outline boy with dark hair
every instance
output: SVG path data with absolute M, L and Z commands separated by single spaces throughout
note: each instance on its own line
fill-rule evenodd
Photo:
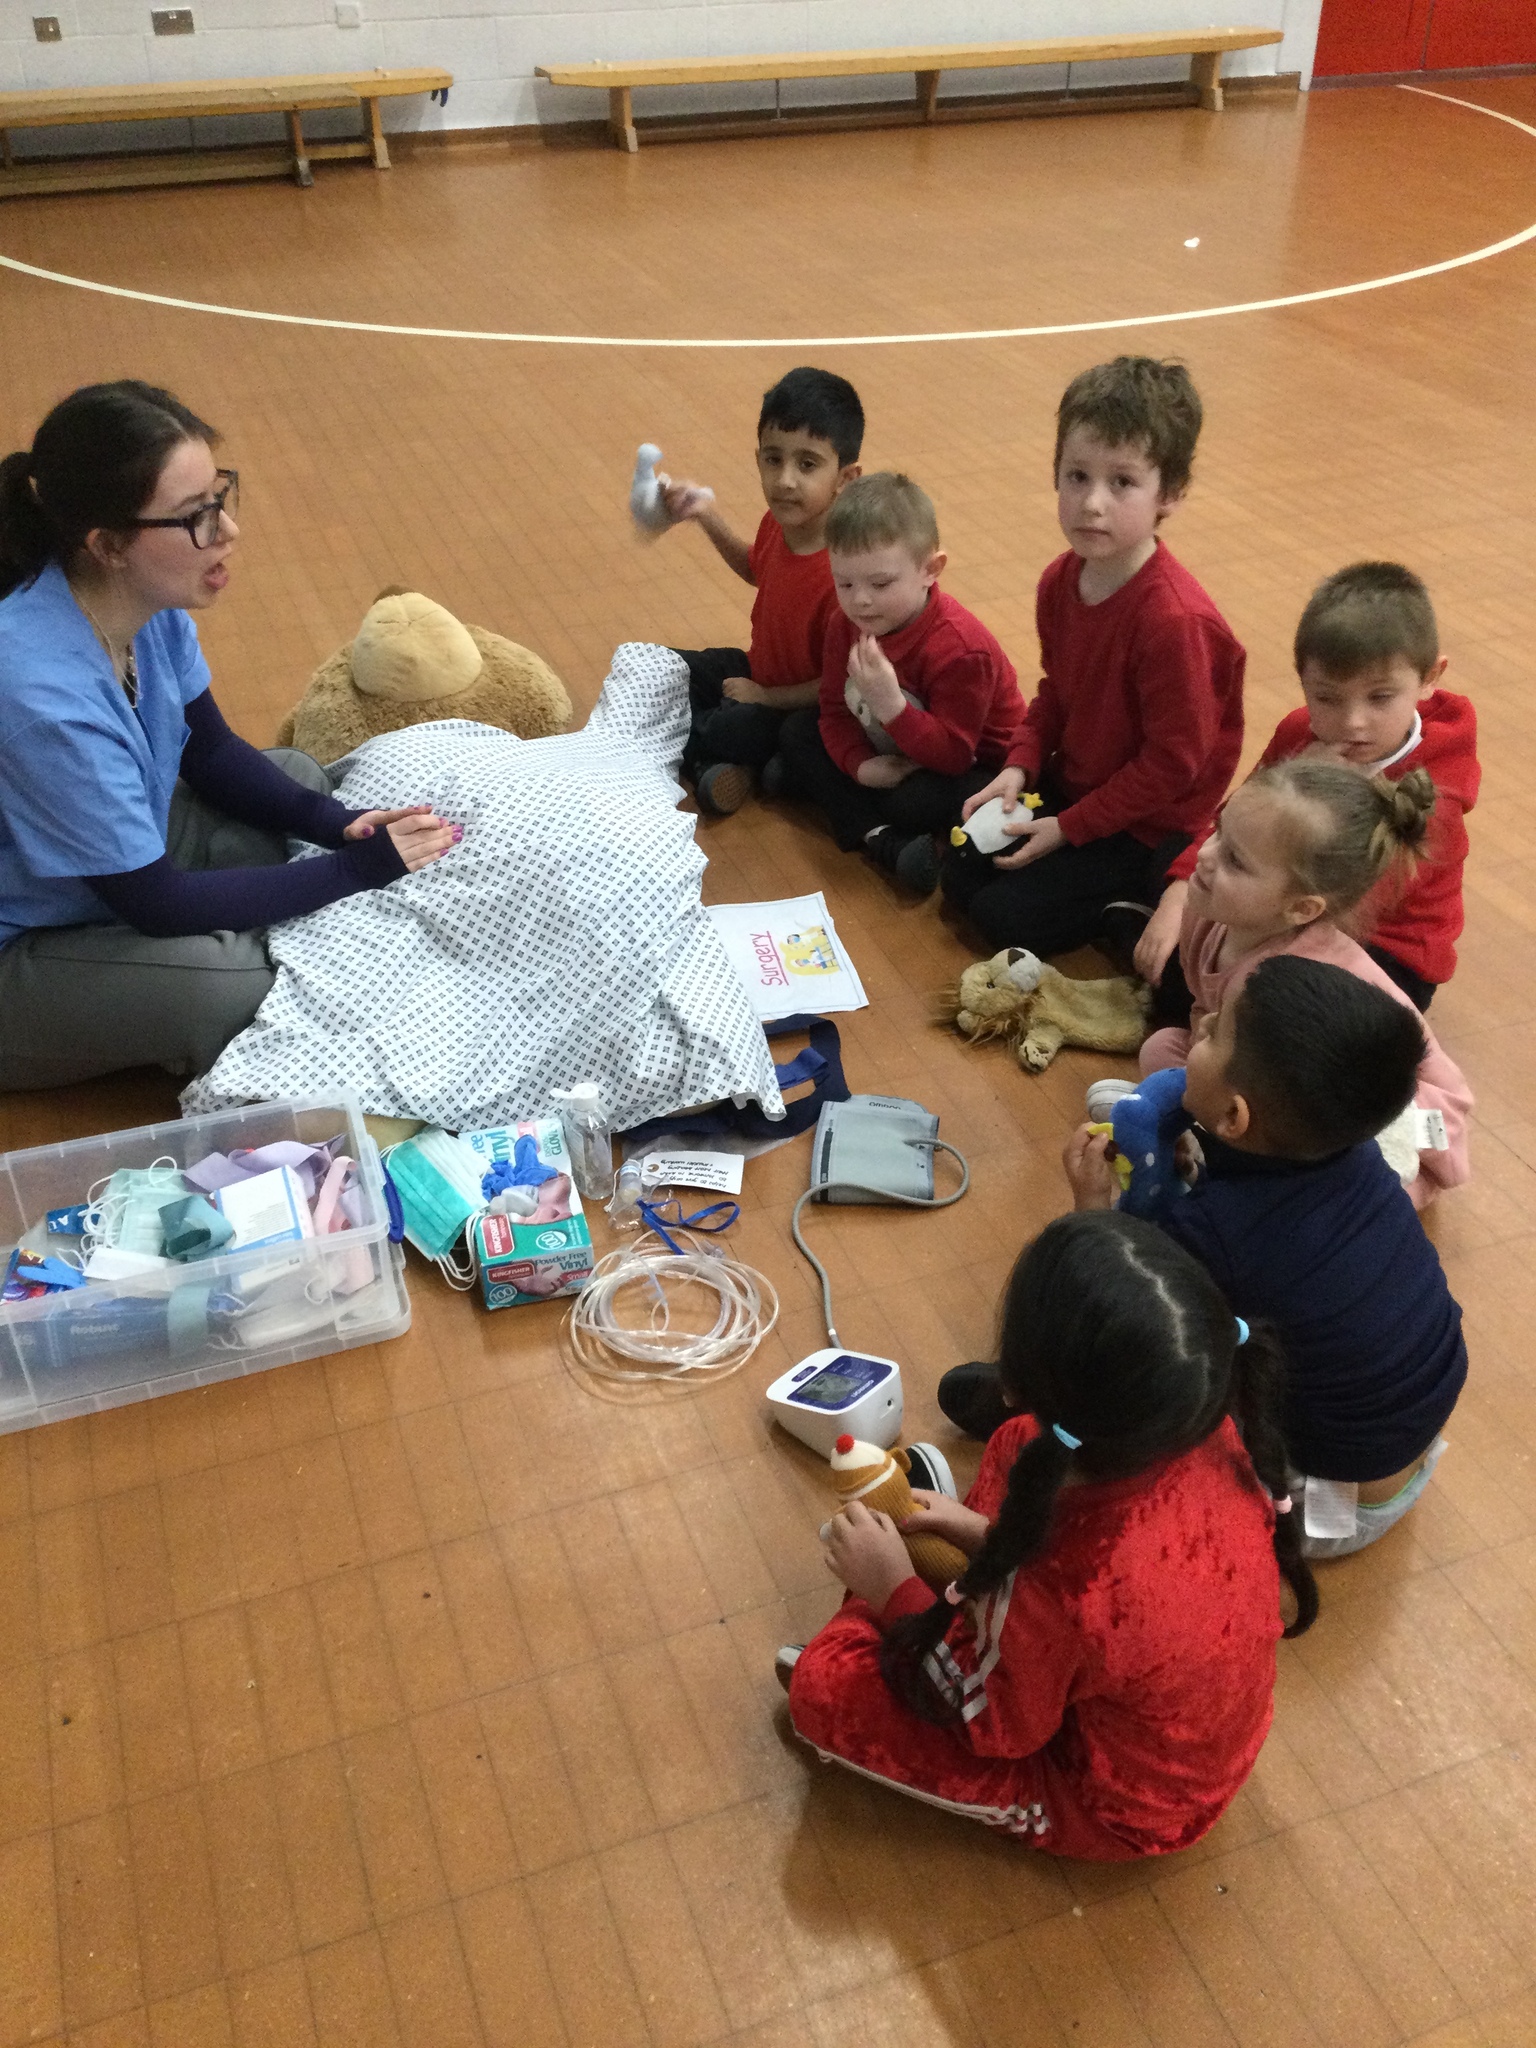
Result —
M 1475 711 L 1468 699 L 1437 686 L 1447 668 L 1428 591 L 1419 577 L 1395 562 L 1360 562 L 1335 573 L 1317 587 L 1303 613 L 1295 637 L 1295 663 L 1306 703 L 1283 718 L 1259 761 L 1261 768 L 1309 751 L 1323 750 L 1371 775 L 1380 773 L 1395 781 L 1422 767 L 1436 784 L 1437 799 L 1427 852 L 1407 887 L 1367 905 L 1360 918 L 1368 953 L 1422 1012 L 1427 1010 L 1436 988 L 1455 972 L 1455 942 L 1463 927 L 1462 876 L 1469 845 L 1464 816 L 1474 805 L 1480 784 Z M 1155 983 L 1178 941 L 1187 888 L 1199 848 L 1193 844 L 1170 865 L 1167 887 L 1135 955 L 1138 970 Z
M 752 608 L 750 649 L 679 650 L 689 667 L 693 725 L 682 763 L 702 810 L 719 816 L 737 810 L 751 792 L 754 776 L 777 752 L 785 715 L 817 700 L 826 626 L 836 610 L 824 539 L 826 515 L 841 488 L 858 475 L 865 416 L 854 386 L 833 373 L 803 366 L 789 372 L 764 395 L 757 430 L 756 466 L 768 508 L 751 543 L 744 541 L 714 509 L 713 494 L 694 483 L 659 478 L 672 524 L 696 520 L 729 568 L 758 591 Z
M 1406 1193 L 1373 1139 L 1411 1100 L 1424 1047 L 1423 1030 L 1410 1007 L 1338 967 L 1295 955 L 1264 961 L 1214 1017 L 1205 1020 L 1189 1056 L 1184 1103 L 1194 1122 L 1203 1159 L 1187 1196 L 1169 1201 L 1157 1221 L 1207 1267 L 1239 1317 L 1272 1326 L 1284 1352 L 1287 1378 L 1286 1433 L 1305 1551 L 1311 1558 L 1345 1555 L 1376 1540 L 1415 1505 L 1445 1447 L 1440 1434 L 1465 1383 L 1467 1360 L 1460 1310 Z M 1005 1416 L 991 1366 L 969 1364 L 944 1375 L 940 1407 L 961 1428 L 987 1436 Z M 1118 1186 L 1106 1157 L 1109 1141 L 1085 1125 L 1070 1138 L 1063 1159 L 1077 1209 L 1112 1207 Z
M 1127 959 L 1157 900 L 1170 860 L 1208 827 L 1241 749 L 1244 652 L 1208 595 L 1161 543 L 1158 529 L 1184 498 L 1203 415 L 1197 392 L 1182 364 L 1123 356 L 1082 373 L 1067 389 L 1058 412 L 1055 464 L 1059 520 L 1070 547 L 1045 570 L 1036 596 L 1043 678 L 1003 770 L 967 801 L 965 815 L 997 796 L 1018 819 L 1009 829 L 1021 845 L 986 865 L 958 855 L 944 865 L 945 894 L 995 947 L 1015 944 L 1047 957 L 1101 937 Z M 1045 800 L 1033 815 L 1018 805 L 1026 789 Z
M 848 484 L 827 515 L 826 538 L 839 610 L 826 629 L 818 710 L 798 711 L 783 728 L 784 790 L 821 809 L 843 851 L 861 850 L 880 867 L 923 895 L 938 881 L 939 857 L 932 835 L 954 823 L 964 799 L 990 777 L 1017 735 L 1023 709 L 1013 667 L 990 630 L 936 584 L 946 564 L 932 500 L 905 474 L 879 473 Z

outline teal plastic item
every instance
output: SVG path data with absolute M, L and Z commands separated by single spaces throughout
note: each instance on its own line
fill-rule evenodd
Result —
M 164 1256 L 177 1263 L 187 1263 L 213 1255 L 231 1240 L 235 1234 L 233 1226 L 206 1197 L 199 1194 L 187 1196 L 163 1206 L 159 1213 L 164 1243 Z

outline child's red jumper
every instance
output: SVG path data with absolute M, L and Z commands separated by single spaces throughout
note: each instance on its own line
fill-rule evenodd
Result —
M 915 1576 L 899 1587 L 882 1615 L 852 1598 L 805 1649 L 794 1670 L 789 1706 L 796 1731 L 826 1756 L 941 1807 L 986 1822 L 1050 1853 L 1100 1860 L 1125 1860 L 1187 1848 L 1215 1823 L 1248 1776 L 1271 1722 L 1280 1605 L 1271 1504 L 1229 1419 L 1197 1448 L 1133 1479 L 1062 1488 L 1049 1547 L 983 1600 L 961 1610 L 932 1662 L 960 1715 L 949 1727 L 926 1722 L 895 1701 L 878 1669 L 881 1625 L 929 1606 L 936 1596 Z M 1039 1428 L 1032 1416 L 1009 1421 L 991 1440 L 967 1505 L 995 1517 L 1014 1458 Z

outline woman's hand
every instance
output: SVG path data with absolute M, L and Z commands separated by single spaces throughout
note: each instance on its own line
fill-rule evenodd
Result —
M 912 1496 L 919 1510 L 897 1526 L 904 1535 L 931 1535 L 950 1542 L 971 1558 L 978 1554 L 991 1528 L 987 1518 L 947 1495 L 920 1488 L 911 1488 Z
M 1040 818 L 1027 813 L 1024 819 L 1008 824 L 1003 828 L 1010 836 L 1023 841 L 1013 853 L 994 855 L 993 864 L 1000 869 L 1011 870 L 1023 867 L 1068 844 L 1057 818 L 1053 816 Z
M 824 1540 L 827 1566 L 852 1594 L 867 1601 L 877 1612 L 885 1607 L 896 1588 L 915 1574 L 904 1543 L 891 1517 L 881 1512 L 873 1512 L 855 1500 L 829 1522 Z
M 1026 777 L 1023 768 L 1006 766 L 993 780 L 965 801 L 962 807 L 962 820 L 968 820 L 976 810 L 995 798 L 1003 799 L 1005 815 L 1015 809 L 1025 786 Z
M 1118 1180 L 1108 1160 L 1114 1142 L 1107 1133 L 1095 1131 L 1086 1123 L 1070 1134 L 1063 1152 L 1063 1166 L 1073 1192 L 1075 1211 L 1113 1208 L 1120 1190 Z
M 365 813 L 346 828 L 344 838 L 349 841 L 371 838 L 377 829 L 387 832 L 408 871 L 413 872 L 434 863 L 463 839 L 463 828 L 438 818 L 430 805 L 414 805 L 391 810 L 376 810 Z
M 1136 972 L 1153 988 L 1159 984 L 1168 961 L 1178 946 L 1188 888 L 1187 881 L 1175 880 L 1167 884 L 1151 918 L 1136 945 L 1133 961 Z

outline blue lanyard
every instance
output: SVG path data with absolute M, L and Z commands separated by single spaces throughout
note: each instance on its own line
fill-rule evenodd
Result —
M 683 1255 L 684 1249 L 669 1233 L 669 1228 L 677 1230 L 692 1230 L 705 1234 L 722 1232 L 732 1226 L 740 1214 L 739 1204 L 732 1201 L 716 1202 L 688 1215 L 682 1214 L 680 1201 L 676 1197 L 655 1205 L 642 1200 L 637 1205 L 643 1222 L 674 1254 Z M 662 1212 L 668 1209 L 677 1212 L 664 1218 Z M 720 1217 L 719 1221 L 710 1222 L 705 1219 Z

